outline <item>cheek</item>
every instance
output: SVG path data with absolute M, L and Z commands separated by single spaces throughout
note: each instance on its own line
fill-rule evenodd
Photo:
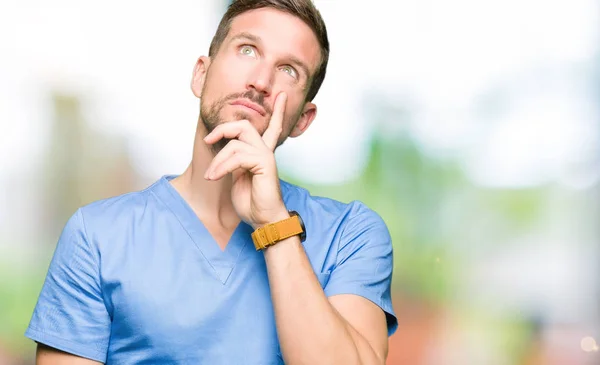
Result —
M 215 79 L 224 86 L 231 87 L 235 87 L 239 88 L 244 82 L 248 75 L 252 74 L 256 65 L 254 61 L 247 58 L 245 59 L 236 54 L 224 55 L 215 66 Z
M 208 73 L 204 82 L 202 89 L 201 98 L 201 102 L 204 104 L 210 104 L 213 98 L 214 94 L 213 75 L 212 73 Z
M 286 108 L 284 125 L 283 130 L 290 132 L 294 128 L 299 119 L 302 114 L 304 105 L 303 98 L 302 102 L 296 101 L 291 101 L 287 103 Z
M 286 110 L 285 114 L 288 119 L 297 119 L 302 113 L 304 106 L 304 93 L 296 93 L 290 94 L 290 92 L 286 92 L 288 96 L 288 101 L 286 106 Z
M 235 86 L 235 80 L 239 80 L 239 73 L 234 73 L 227 71 L 230 69 L 236 69 L 236 67 L 228 67 L 222 62 L 212 65 L 208 72 L 204 87 L 206 92 L 209 94 L 209 98 L 214 100 L 219 98 L 219 96 L 224 96 L 227 92 L 231 93 Z
M 289 94 L 290 93 L 299 94 L 297 93 L 304 91 L 302 85 L 295 79 L 289 75 L 286 74 L 282 71 L 276 71 L 275 83 L 277 87 L 281 89 L 281 91 L 285 91 Z

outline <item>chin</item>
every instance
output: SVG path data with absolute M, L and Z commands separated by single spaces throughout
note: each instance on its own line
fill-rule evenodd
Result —
M 232 119 L 230 120 L 246 120 L 250 121 L 253 125 L 256 121 L 256 118 L 248 113 L 240 112 L 235 112 Z
M 264 131 L 268 122 L 265 121 L 263 117 L 255 115 L 251 115 L 247 113 L 237 111 L 237 112 L 233 113 L 230 117 L 223 119 L 225 122 L 245 120 L 248 120 L 253 127 L 258 130 L 261 135 Z

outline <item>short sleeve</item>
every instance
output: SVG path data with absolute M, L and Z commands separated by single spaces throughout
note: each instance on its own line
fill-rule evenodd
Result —
M 25 336 L 39 343 L 79 356 L 102 362 L 106 361 L 111 322 L 102 296 L 99 273 L 99 253 L 87 241 L 81 209 L 69 219 L 61 234 L 31 320 Z
M 335 268 L 331 270 L 329 279 L 324 289 L 325 293 L 328 297 L 339 294 L 353 294 L 361 296 L 371 301 L 380 307 L 386 314 L 389 337 L 397 330 L 397 320 L 392 306 L 391 295 L 391 285 L 393 266 L 393 249 L 390 235 L 386 225 L 380 216 L 360 202 L 355 202 L 352 210 L 345 218 L 343 224 L 343 232 L 340 240 Z

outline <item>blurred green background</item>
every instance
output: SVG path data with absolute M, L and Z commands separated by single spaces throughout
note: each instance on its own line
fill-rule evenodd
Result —
M 312 193 L 346 201 L 361 200 L 385 218 L 394 241 L 395 267 L 393 283 L 394 304 L 400 321 L 397 333 L 391 337 L 388 364 L 568 365 L 599 364 L 600 319 L 599 248 L 600 228 L 600 109 L 599 4 L 584 0 L 550 3 L 538 1 L 370 2 L 315 1 L 328 24 L 332 51 L 328 75 L 316 102 L 320 109 L 314 125 L 302 138 L 286 142 L 277 153 L 282 178 L 308 188 Z M 182 172 L 190 158 L 198 104 L 187 88 L 195 58 L 204 53 L 227 1 L 179 1 L 166 6 L 133 2 L 118 7 L 116 1 L 93 5 L 64 0 L 42 3 L 1 4 L 0 31 L 9 37 L 1 42 L 5 57 L 0 64 L 0 187 L 0 365 L 33 364 L 34 344 L 23 336 L 43 282 L 60 230 L 77 207 L 95 200 L 143 188 L 162 175 Z

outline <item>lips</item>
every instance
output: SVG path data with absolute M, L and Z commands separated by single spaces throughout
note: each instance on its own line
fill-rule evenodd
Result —
M 261 116 L 265 116 L 266 113 L 264 108 L 257 104 L 245 99 L 238 99 L 231 102 L 231 105 L 237 105 L 246 107 L 255 111 L 261 115 Z

